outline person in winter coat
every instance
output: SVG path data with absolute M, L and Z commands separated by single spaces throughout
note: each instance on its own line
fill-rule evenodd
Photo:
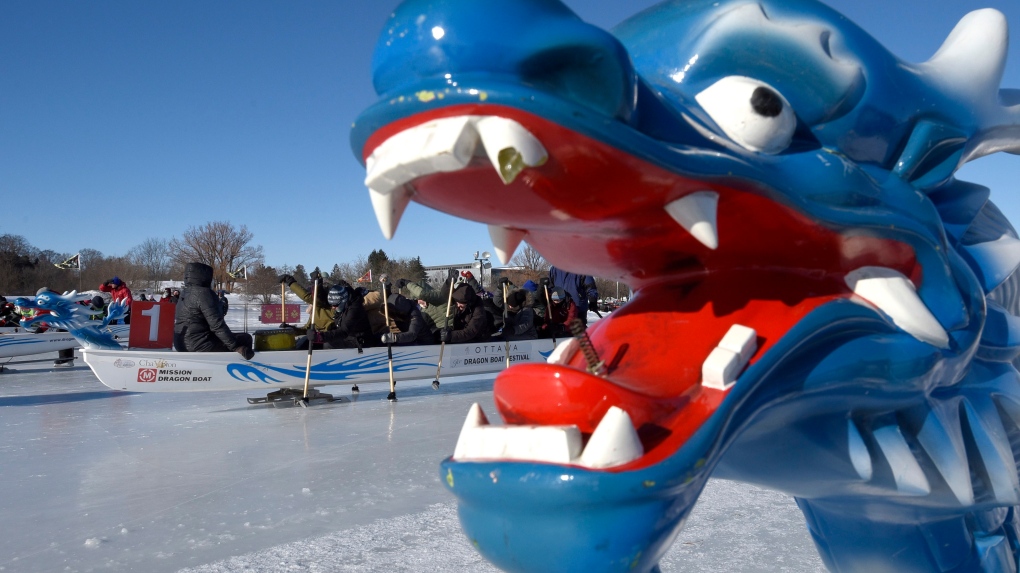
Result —
M 298 334 L 305 334 L 314 322 L 316 332 L 325 332 L 333 325 L 334 313 L 327 299 L 328 288 L 324 288 L 323 282 L 317 281 L 319 291 L 314 300 L 316 308 L 312 312 L 308 321 L 302 327 L 297 327 L 284 323 L 279 326 L 283 328 L 293 328 Z M 279 282 L 286 284 L 293 293 L 309 305 L 313 304 L 313 293 L 297 282 L 292 275 L 286 274 L 279 277 Z
M 214 352 L 237 351 L 246 361 L 254 357 L 252 336 L 246 333 L 233 334 L 223 319 L 216 295 L 211 288 L 213 273 L 212 267 L 202 263 L 193 262 L 186 265 L 183 292 L 175 310 L 174 347 L 177 351 L 200 352 Z
M 537 332 L 535 322 L 535 314 L 533 309 L 526 306 L 527 296 L 525 290 L 515 290 L 507 295 L 506 309 L 507 313 L 502 332 L 502 339 L 507 341 L 533 339 L 537 338 Z
M 593 277 L 567 272 L 552 266 L 549 270 L 548 276 L 551 283 L 550 288 L 560 287 L 569 295 L 576 305 L 578 317 L 587 325 L 587 316 L 589 308 L 597 310 L 599 294 Z
M 125 307 L 125 314 L 123 320 L 123 324 L 130 324 L 130 314 L 132 298 L 132 294 L 129 288 L 119 277 L 115 276 L 98 287 L 101 292 L 111 293 L 112 301 L 122 300 Z
M 373 335 L 367 313 L 365 309 L 362 295 L 345 282 L 341 282 L 331 287 L 327 294 L 327 300 L 333 311 L 334 318 L 332 327 L 322 334 L 323 346 L 328 349 L 337 348 L 360 348 L 376 346 L 377 338 Z
M 449 298 L 449 289 L 454 281 L 449 278 L 439 290 L 432 288 L 426 281 L 412 282 L 400 278 L 396 283 L 398 290 L 406 288 L 412 300 L 418 300 L 420 306 L 427 325 L 433 333 L 437 335 L 439 330 L 446 325 L 447 305 Z
M 391 292 L 387 283 L 387 309 L 382 309 L 382 291 L 377 291 L 367 294 L 365 298 L 365 305 L 373 324 L 373 330 L 383 344 L 408 345 L 434 344 L 434 337 L 426 322 L 418 304 L 395 292 Z M 388 313 L 390 321 L 387 326 L 384 313 Z
M 445 328 L 440 331 L 440 341 L 447 343 L 458 343 L 483 342 L 488 340 L 491 332 L 491 324 L 474 288 L 467 284 L 460 284 L 453 290 L 452 298 L 456 306 L 456 311 L 450 328 Z
M 550 290 L 547 310 L 548 318 L 539 330 L 539 336 L 543 338 L 553 337 L 558 338 L 571 336 L 569 325 L 575 319 L 579 318 L 577 306 L 563 288 L 555 287 Z
M 229 304 L 228 300 L 226 296 L 226 291 L 222 290 L 218 290 L 218 303 L 221 309 L 221 313 L 225 318 L 229 308 Z
M 21 314 L 17 312 L 15 305 L 2 296 L 0 296 L 0 326 L 15 327 L 20 327 Z

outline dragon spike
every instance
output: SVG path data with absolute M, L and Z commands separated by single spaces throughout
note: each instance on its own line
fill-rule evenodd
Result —
M 496 225 L 489 225 L 488 229 L 493 245 L 495 251 L 502 264 L 507 265 L 527 232 L 521 230 L 508 228 Z
M 953 91 L 964 89 L 968 91 L 972 101 L 981 101 L 996 95 L 1003 75 L 1008 47 L 1008 27 L 1005 15 L 994 9 L 979 9 L 971 12 L 964 16 L 951 32 L 937 52 L 926 62 L 918 66 L 921 72 L 933 81 L 953 87 Z
M 861 479 L 868 482 L 872 478 L 873 472 L 873 467 L 871 457 L 864 440 L 861 434 L 853 420 L 847 419 L 848 437 L 848 450 L 851 462 L 855 470 Z
M 978 351 L 978 356 L 982 359 L 999 362 L 1009 362 L 1020 356 L 1020 317 L 1012 314 L 993 300 L 989 299 L 986 302 L 987 313 L 985 326 L 981 333 L 981 342 Z
M 967 460 L 967 456 L 960 424 L 958 412 L 954 409 L 945 412 L 934 410 L 929 411 L 916 437 L 918 442 L 930 458 L 961 505 L 970 507 L 974 502 L 974 495 Z
M 997 501 L 1013 505 L 1020 502 L 1020 483 L 1018 479 L 1016 466 L 1009 441 L 1004 428 L 998 416 L 981 416 L 971 401 L 963 400 L 963 408 L 968 428 L 977 451 L 971 453 L 971 465 L 983 469 L 992 494 Z
M 986 292 L 991 292 L 1011 275 L 1020 265 L 1020 240 L 1004 233 L 996 240 L 979 243 L 962 247 L 966 257 L 979 276 Z
M 891 469 L 899 493 L 909 496 L 917 496 L 928 495 L 931 491 L 931 487 L 920 466 L 914 456 L 899 427 L 894 424 L 874 429 L 873 435 Z

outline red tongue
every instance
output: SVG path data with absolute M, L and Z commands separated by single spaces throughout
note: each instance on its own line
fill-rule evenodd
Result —
M 848 294 L 840 283 L 811 281 L 788 273 L 716 273 L 696 285 L 649 286 L 623 308 L 591 326 L 588 333 L 599 358 L 610 366 L 606 379 L 588 374 L 583 353 L 577 352 L 566 365 L 523 365 L 511 367 L 497 378 L 494 391 L 496 404 L 504 420 L 510 424 L 577 425 L 584 434 L 591 434 L 611 405 L 620 407 L 629 413 L 647 451 L 658 450 L 658 455 L 643 458 L 642 464 L 666 455 L 684 442 L 718 408 L 726 392 L 701 387 L 701 365 L 734 323 L 756 329 L 758 350 L 750 360 L 752 364 L 796 323 L 817 306 Z

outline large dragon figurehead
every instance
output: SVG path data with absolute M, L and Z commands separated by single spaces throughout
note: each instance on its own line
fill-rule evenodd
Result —
M 556 0 L 409 0 L 396 9 L 381 34 L 373 62 L 374 84 L 382 99 L 358 118 L 351 143 L 368 168 L 366 183 L 384 235 L 391 237 L 409 201 L 488 225 L 497 253 L 505 262 L 524 239 L 557 267 L 626 282 L 635 292 L 631 301 L 587 332 L 601 367 L 573 341 L 564 341 L 546 364 L 513 366 L 497 378 L 493 398 L 506 425 L 489 425 L 479 408 L 472 408 L 453 457 L 442 464 L 442 477 L 459 501 L 463 528 L 485 556 L 507 570 L 650 570 L 679 531 L 709 474 L 757 483 L 796 495 L 829 564 L 855 558 L 830 534 L 853 516 L 884 523 L 925 522 L 1018 503 L 1020 495 L 1010 440 L 1019 437 L 1020 389 L 1012 362 L 1020 352 L 1014 271 L 1020 262 L 1020 240 L 988 198 L 988 189 L 954 179 L 959 165 L 992 152 L 1020 152 L 1020 92 L 1000 89 L 1007 43 L 1006 19 L 994 9 L 967 14 L 929 62 L 903 63 L 841 15 L 811 0 L 677 0 L 646 10 L 609 33 L 586 24 Z M 877 519 L 871 505 L 894 509 Z

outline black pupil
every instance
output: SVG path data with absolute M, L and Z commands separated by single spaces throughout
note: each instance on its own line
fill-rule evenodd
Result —
M 751 96 L 750 102 L 755 112 L 765 117 L 777 117 L 782 111 L 783 106 L 782 101 L 776 92 L 768 88 L 759 86 L 755 89 Z

